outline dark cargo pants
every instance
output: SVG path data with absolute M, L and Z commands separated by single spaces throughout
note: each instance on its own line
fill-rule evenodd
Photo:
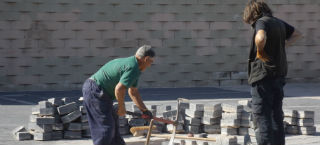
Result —
M 84 100 L 83 104 L 86 110 L 92 139 L 94 145 L 125 145 L 125 143 L 119 132 L 119 125 L 118 116 L 113 108 L 113 104 L 112 97 L 108 96 L 108 95 L 103 93 L 102 89 L 92 80 L 88 79 L 85 82 L 82 89 Z
M 257 82 L 252 84 L 251 92 L 252 98 L 252 106 L 253 120 L 256 138 L 258 145 L 285 145 L 285 136 L 283 122 L 283 116 L 282 103 L 284 95 L 283 90 L 285 83 L 285 79 L 282 77 L 275 78 L 271 78 L 267 77 Z

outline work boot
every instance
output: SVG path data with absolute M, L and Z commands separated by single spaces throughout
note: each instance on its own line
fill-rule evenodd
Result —
M 246 134 L 244 137 L 244 145 L 253 145 L 251 141 L 251 138 L 249 134 Z

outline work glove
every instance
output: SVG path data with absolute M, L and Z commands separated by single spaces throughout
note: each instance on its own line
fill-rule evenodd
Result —
M 145 115 L 144 119 L 152 119 L 153 117 L 152 112 L 151 112 L 148 110 L 144 111 L 143 112 L 144 117 Z

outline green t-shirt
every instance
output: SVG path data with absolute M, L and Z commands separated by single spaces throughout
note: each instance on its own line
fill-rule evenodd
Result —
M 140 77 L 141 72 L 139 68 L 137 60 L 135 56 L 131 56 L 131 57 L 115 59 L 108 62 L 103 66 L 94 74 L 90 77 L 91 79 L 95 80 L 98 85 L 104 90 L 104 92 L 111 96 L 115 99 L 115 89 L 116 85 L 120 82 L 128 88 L 133 87 L 137 87 L 138 83 L 139 75 Z

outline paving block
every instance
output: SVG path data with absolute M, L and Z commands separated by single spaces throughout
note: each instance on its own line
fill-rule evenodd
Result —
M 56 123 L 52 125 L 52 130 L 57 131 L 61 131 L 65 128 L 64 127 L 62 123 Z
M 54 106 L 58 107 L 64 105 L 64 103 L 61 99 L 53 98 L 49 98 L 48 101 L 49 102 Z
M 176 127 L 176 131 L 182 133 L 180 132 L 184 132 L 184 128 L 182 124 L 178 124 Z M 172 132 L 173 131 L 173 127 L 175 127 L 171 124 L 167 124 L 166 128 L 168 130 L 166 131 Z
M 197 141 L 193 140 L 185 140 L 185 145 L 197 145 Z
M 220 134 L 221 133 L 221 129 L 220 124 L 216 125 L 204 125 L 204 131 L 205 133 L 214 134 Z
M 240 127 L 238 130 L 239 135 L 245 135 L 249 134 L 249 130 L 248 129 L 250 128 L 244 127 Z
M 185 121 L 186 125 L 196 125 L 196 126 L 201 124 L 201 119 L 199 118 L 197 118 L 185 117 Z
M 91 128 L 89 127 L 89 123 L 87 122 L 83 122 L 85 123 L 81 123 L 81 129 L 84 130 Z
M 314 135 L 316 132 L 316 127 L 315 126 L 301 127 L 298 126 L 298 133 L 304 135 Z
M 52 106 L 51 102 L 45 101 L 42 101 L 38 102 L 38 104 L 41 110 L 42 107 L 43 108 L 52 108 Z
M 90 138 L 91 136 L 91 134 L 90 129 L 87 129 L 82 131 L 82 136 L 85 137 Z
M 235 136 L 229 136 L 221 135 L 222 136 L 218 136 L 216 139 L 216 143 L 218 143 L 215 145 L 238 145 L 237 141 L 237 137 Z
M 250 125 L 250 121 L 248 120 L 244 120 L 240 119 L 240 126 L 243 127 L 248 127 L 249 129 Z
M 286 133 L 289 134 L 298 134 L 299 133 L 298 126 L 287 125 L 285 129 Z
M 63 131 L 54 131 L 50 134 L 52 134 L 52 140 L 59 140 L 63 139 Z
M 199 118 L 203 117 L 204 111 L 195 111 L 188 109 L 186 109 L 185 112 L 186 115 L 193 118 Z
M 235 112 L 242 112 L 243 110 L 243 105 L 232 105 L 223 103 L 222 106 L 222 110 L 225 112 L 232 112 L 230 113 Z
M 163 116 L 164 118 L 168 118 L 175 117 L 177 113 L 177 110 L 172 110 L 164 112 L 163 111 Z
M 119 119 L 119 126 L 127 126 L 128 124 L 128 119 L 126 118 L 122 118 L 124 119 Z
M 80 131 L 65 131 L 64 134 L 64 139 L 78 139 L 82 138 L 82 132 Z
M 17 132 L 15 135 L 15 139 L 20 141 L 25 140 L 32 140 L 33 139 L 33 135 L 28 132 Z
M 27 132 L 27 129 L 23 126 L 20 126 L 16 127 L 16 128 L 12 130 L 12 135 L 15 135 L 19 132 Z
M 226 127 L 239 128 L 240 126 L 240 119 L 222 119 L 221 122 L 221 127 Z
M 52 132 L 33 132 L 34 140 L 43 141 L 52 140 Z
M 284 120 L 283 120 L 286 124 L 291 125 L 297 125 L 298 123 L 298 118 L 292 117 L 286 117 L 288 116 L 284 117 Z
M 64 124 L 67 123 L 71 122 L 79 118 L 80 116 L 81 118 L 81 112 L 79 110 L 75 110 L 77 111 L 72 112 L 67 115 L 63 116 L 61 119 Z
M 67 130 L 72 131 L 81 131 L 82 129 L 82 124 L 80 123 L 69 123 L 67 126 Z
M 308 118 L 300 118 L 299 120 L 298 118 L 297 125 L 298 126 L 306 126 L 304 127 L 310 126 L 314 126 L 314 119 Z
M 219 124 L 220 126 L 220 122 L 221 118 L 215 118 L 204 116 L 201 121 L 202 124 L 211 125 Z
M 170 106 L 172 105 L 166 105 L 166 111 L 170 111 L 172 107 Z
M 190 125 L 188 126 L 187 127 L 187 132 L 190 133 L 196 134 L 199 133 L 200 129 L 200 126 L 196 126 Z
M 297 110 L 290 110 L 284 109 L 286 110 L 283 110 L 285 118 L 286 117 L 292 117 L 296 118 L 298 115 L 298 114 Z
M 62 100 L 64 104 L 69 104 L 73 102 L 73 100 L 71 98 L 65 97 L 60 100 Z
M 55 118 L 50 116 L 45 116 L 41 117 L 36 117 L 36 122 L 38 125 L 45 124 L 55 124 Z
M 189 110 L 198 111 L 204 111 L 204 104 L 192 103 L 190 103 L 189 106 Z
M 237 135 L 238 129 L 236 128 L 222 127 L 221 128 L 221 134 L 224 135 Z
M 221 103 L 216 103 L 218 104 L 205 104 L 204 107 L 204 111 L 207 112 L 211 112 L 218 111 L 222 110 L 222 106 Z
M 128 124 L 131 126 L 143 126 L 147 123 L 146 122 L 144 119 L 130 118 Z
M 55 114 L 56 110 L 55 112 L 55 108 L 39 108 L 39 115 L 47 115 L 51 116 Z
M 235 112 L 231 113 L 225 112 L 223 113 L 222 114 L 222 119 L 241 119 L 242 118 L 241 113 L 242 112 Z
M 203 114 L 204 117 L 213 118 L 221 118 L 222 116 L 222 110 L 218 110 L 214 111 L 210 110 L 211 111 L 204 111 L 204 116 Z
M 251 108 L 251 102 L 252 104 L 251 100 L 246 100 L 248 99 L 244 100 L 239 100 L 238 103 L 240 105 L 246 106 Z
M 119 131 L 121 135 L 125 135 L 129 134 L 129 126 L 122 126 L 124 127 L 119 127 Z
M 314 119 L 314 111 L 298 111 L 297 113 L 297 117 L 300 118 L 307 118 Z
M 57 108 L 58 112 L 60 115 L 64 115 L 74 111 L 78 109 L 78 104 L 75 102 L 71 102 L 71 103 L 64 105 L 61 106 Z
M 251 113 L 246 111 L 242 111 L 241 114 L 241 120 L 251 120 Z
M 31 122 L 29 122 L 28 125 L 28 129 L 35 132 L 51 132 L 52 130 L 53 129 L 51 124 L 43 124 L 39 125 L 35 123 Z

